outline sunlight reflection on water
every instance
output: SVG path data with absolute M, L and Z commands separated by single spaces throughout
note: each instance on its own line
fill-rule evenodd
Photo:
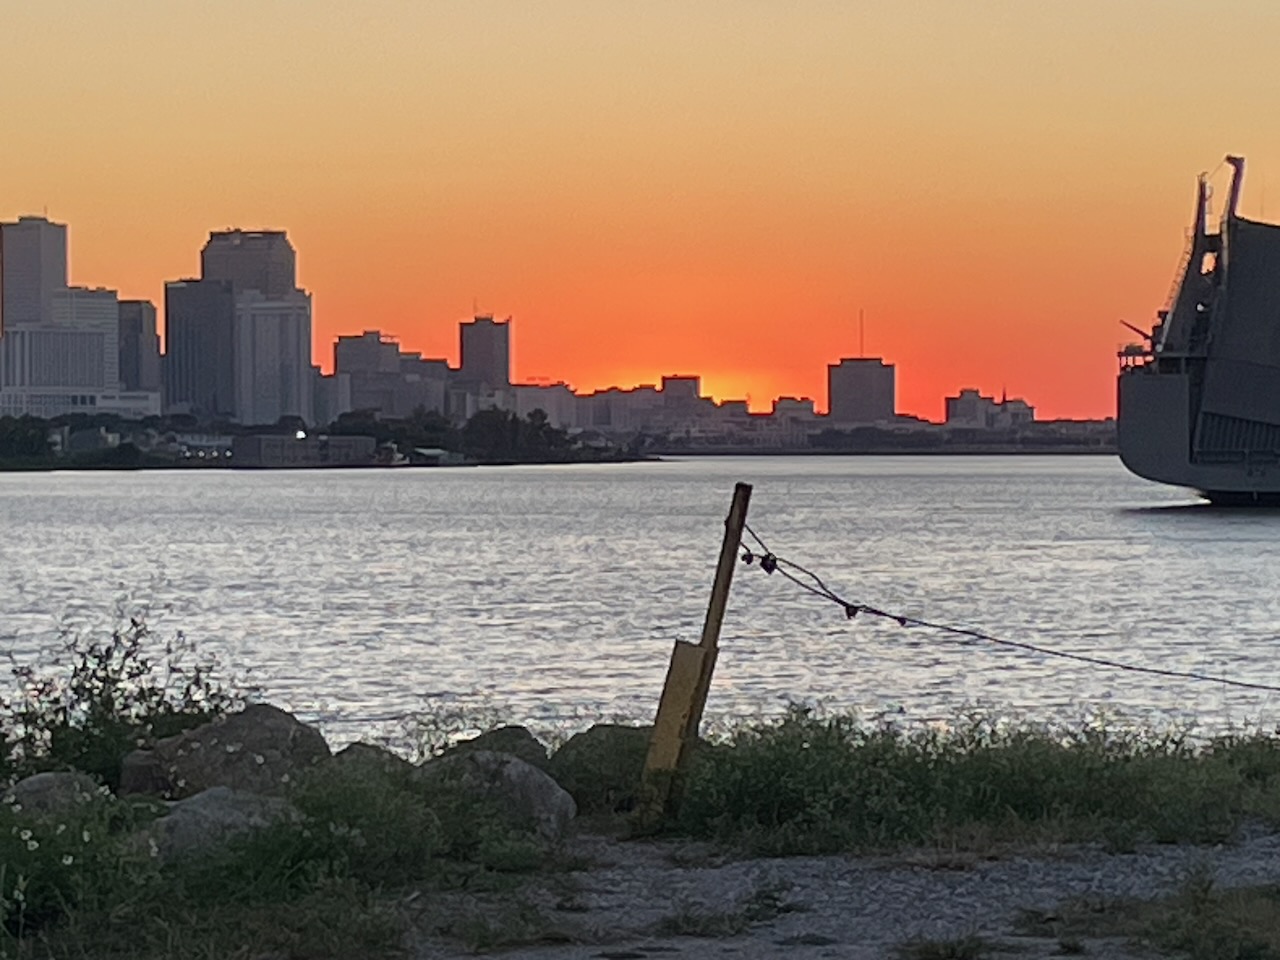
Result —
M 21 659 L 43 655 L 56 643 L 58 625 L 107 624 L 117 603 L 148 605 L 160 634 L 179 630 L 263 687 L 265 697 L 323 721 L 337 740 L 368 732 L 370 719 L 418 711 L 429 696 L 487 702 L 545 726 L 600 715 L 651 718 L 674 638 L 698 638 L 732 486 L 739 479 L 755 483 L 750 522 L 775 550 L 817 570 L 845 595 L 889 609 L 1078 652 L 1256 681 L 1280 682 L 1269 653 L 1280 632 L 1280 512 L 1222 512 L 1129 476 L 1113 457 L 839 458 L 713 458 L 637 465 L 378 471 L 7 474 L 0 477 L 2 645 Z M 777 711 L 791 699 L 919 718 L 951 716 L 975 704 L 1035 719 L 1071 717 L 1099 708 L 1155 719 L 1190 718 L 1209 728 L 1246 720 L 1275 723 L 1275 695 L 1103 670 L 871 622 L 847 623 L 839 611 L 754 568 L 738 568 L 708 715 L 721 718 Z

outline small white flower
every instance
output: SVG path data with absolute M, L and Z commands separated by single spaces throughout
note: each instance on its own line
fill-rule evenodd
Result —
M 74 857 L 69 854 L 65 854 L 61 859 L 61 861 L 64 866 L 68 866 L 72 865 L 74 861 Z
M 256 764 L 261 765 L 265 764 L 265 759 L 263 755 L 259 754 L 255 754 L 254 757 Z
M 28 840 L 26 845 L 28 850 L 31 851 L 38 849 L 39 845 L 36 840 L 32 839 L 33 840 Z
M 82 832 L 82 839 L 83 843 L 89 843 L 91 839 L 91 835 L 89 829 L 84 829 Z
M 60 823 L 56 825 L 55 835 L 61 835 L 67 829 L 65 824 Z
M 30 829 L 23 829 L 19 834 L 20 839 L 25 841 L 31 839 L 32 833 Z

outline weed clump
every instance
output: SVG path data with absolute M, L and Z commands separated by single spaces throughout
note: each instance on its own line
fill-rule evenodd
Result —
M 795 707 L 779 720 L 745 726 L 719 745 L 698 753 L 687 779 L 678 826 L 692 835 L 738 842 L 761 852 L 782 854 L 830 852 L 955 843 L 968 835 L 1011 840 L 1096 840 L 1121 848 L 1140 842 L 1217 841 L 1227 838 L 1246 816 L 1275 813 L 1271 787 L 1280 781 L 1280 739 L 1266 736 L 1225 738 L 1197 746 L 1183 730 L 1156 734 L 1090 725 L 1068 730 L 1032 725 L 1011 728 L 983 718 L 972 718 L 946 729 L 905 730 L 889 724 L 866 726 L 847 716 L 823 716 Z
M 196 656 L 193 646 L 180 634 L 164 643 L 157 661 L 151 653 L 158 641 L 142 619 L 131 618 L 125 626 L 114 628 L 105 636 L 75 633 L 64 638 L 63 649 L 46 665 L 16 664 L 11 670 L 17 693 L 0 701 L 0 772 L 8 781 L 46 770 L 77 770 L 93 776 L 113 789 L 119 785 L 121 761 L 132 750 L 208 721 L 244 703 L 242 697 L 214 679 L 214 661 Z

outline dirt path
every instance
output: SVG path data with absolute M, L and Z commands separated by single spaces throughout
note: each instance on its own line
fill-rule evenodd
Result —
M 1115 855 L 1089 845 L 989 857 L 921 853 L 890 857 L 824 857 L 728 860 L 702 845 L 667 842 L 620 842 L 587 835 L 574 839 L 573 851 L 592 866 L 502 894 L 452 895 L 418 907 L 418 928 L 425 932 L 415 947 L 415 960 L 434 960 L 492 950 L 511 960 L 639 960 L 666 956 L 755 958 L 778 957 L 870 959 L 891 956 L 896 946 L 913 939 L 943 941 L 975 936 L 1016 947 L 1023 958 L 1062 955 L 1058 940 L 1018 936 L 1015 924 L 1022 910 L 1051 910 L 1070 898 L 1154 897 L 1176 891 L 1192 871 L 1208 870 L 1222 887 L 1280 883 L 1280 835 L 1260 834 L 1226 847 L 1154 846 Z M 1096 940 L 1083 943 L 1091 958 L 1137 957 L 1123 942 Z

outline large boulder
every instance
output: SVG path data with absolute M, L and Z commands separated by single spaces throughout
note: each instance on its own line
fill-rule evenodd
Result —
M 383 747 L 362 742 L 353 742 L 337 752 L 323 764 L 322 770 L 326 774 L 332 771 L 340 775 L 368 778 L 373 777 L 402 775 L 410 778 L 417 770 L 413 764 Z
M 462 752 L 478 750 L 508 754 L 519 758 L 545 771 L 548 763 L 548 749 L 526 727 L 517 725 L 498 727 L 470 739 L 459 742 L 445 752 L 442 756 L 450 756 Z
M 223 845 L 232 838 L 283 821 L 301 821 L 301 814 L 284 800 L 235 790 L 224 786 L 210 788 L 184 800 L 173 803 L 167 815 L 152 822 L 134 840 L 141 846 L 148 847 L 153 855 L 166 861 L 192 855 L 205 854 Z
M 156 743 L 152 749 L 134 751 L 122 760 L 120 794 L 144 794 L 173 799 L 188 798 L 212 787 L 221 786 L 264 795 L 281 794 L 298 775 L 331 755 L 321 733 L 278 708 L 263 704 L 252 704 L 237 712 Z
M 419 768 L 419 777 L 426 786 L 438 781 L 458 783 L 478 796 L 493 802 L 516 821 L 526 823 L 541 837 L 548 840 L 556 840 L 562 836 L 577 812 L 574 799 L 548 775 L 531 764 L 512 755 L 482 750 L 468 750 L 430 762 Z
M 93 799 L 101 789 L 96 781 L 85 773 L 73 772 L 43 772 L 25 778 L 14 783 L 5 794 L 5 799 L 23 812 L 37 816 L 62 813 Z
M 579 809 L 584 813 L 609 813 L 629 810 L 634 804 L 641 780 L 652 728 L 610 724 L 599 724 L 571 737 L 551 756 L 547 769 L 551 776 L 574 797 Z

